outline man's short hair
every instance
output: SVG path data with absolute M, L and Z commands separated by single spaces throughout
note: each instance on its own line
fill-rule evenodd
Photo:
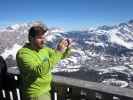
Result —
M 45 28 L 41 26 L 32 26 L 29 30 L 28 38 L 30 42 L 30 37 L 34 37 L 33 38 L 38 35 L 41 34 L 45 34 L 43 33 L 47 32 L 48 28 L 46 26 Z

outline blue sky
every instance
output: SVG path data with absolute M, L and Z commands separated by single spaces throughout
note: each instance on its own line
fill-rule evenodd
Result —
M 133 19 L 133 0 L 0 0 L 0 25 L 5 25 L 18 23 L 29 22 L 37 20 L 42 21 L 49 27 L 61 27 L 65 29 L 66 30 L 85 29 L 90 27 L 94 27 L 102 25 L 111 25 L 118 24 L 121 22 L 125 22 L 131 19 Z

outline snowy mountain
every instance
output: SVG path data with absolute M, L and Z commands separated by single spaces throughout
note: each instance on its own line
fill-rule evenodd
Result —
M 109 26 L 106 25 L 97 27 L 98 28 L 79 31 L 75 31 L 65 32 L 60 28 L 50 28 L 46 35 L 47 37 L 47 45 L 53 48 L 55 48 L 58 41 L 62 38 L 69 38 L 73 41 L 72 44 L 71 56 L 70 57 L 60 61 L 60 62 L 53 71 L 56 74 L 67 75 L 71 77 L 75 76 L 75 78 L 83 78 L 86 80 L 97 81 L 107 83 L 107 84 L 115 81 L 118 80 L 121 82 L 127 82 L 124 84 L 129 84 L 130 89 L 131 88 L 133 83 L 133 62 L 132 64 L 133 58 L 133 20 L 128 21 L 130 22 L 124 23 L 120 23 L 119 25 Z M 0 53 L 5 59 L 6 60 L 9 67 L 16 66 L 15 59 L 15 55 L 18 49 L 22 47 L 27 40 L 27 36 L 28 30 L 32 25 L 37 25 L 35 24 L 43 25 L 42 23 L 37 21 L 37 22 L 26 23 L 22 24 L 11 25 L 4 28 L 2 27 L 0 31 L 0 41 L 1 39 L 0 48 Z M 71 75 L 69 75 L 69 72 L 71 72 Z

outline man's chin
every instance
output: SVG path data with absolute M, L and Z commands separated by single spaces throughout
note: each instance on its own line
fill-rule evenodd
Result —
M 39 48 L 42 49 L 44 47 L 42 46 Z
M 42 49 L 44 47 L 42 46 L 38 46 L 38 49 Z

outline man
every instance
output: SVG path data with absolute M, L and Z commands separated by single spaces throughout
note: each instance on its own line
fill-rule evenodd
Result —
M 50 94 L 49 92 L 51 88 L 50 85 L 52 79 L 51 70 L 55 64 L 56 64 L 63 58 L 67 55 L 68 50 L 69 46 L 68 40 L 64 39 L 60 41 L 55 50 L 44 46 L 44 43 L 46 42 L 45 35 L 46 31 L 47 33 L 47 28 L 39 26 L 34 26 L 30 28 L 28 38 L 29 39 L 29 43 L 25 44 L 24 47 L 19 50 L 16 56 L 17 63 L 20 69 L 21 75 L 20 74 L 22 82 L 21 86 L 22 96 L 24 100 L 50 100 Z

